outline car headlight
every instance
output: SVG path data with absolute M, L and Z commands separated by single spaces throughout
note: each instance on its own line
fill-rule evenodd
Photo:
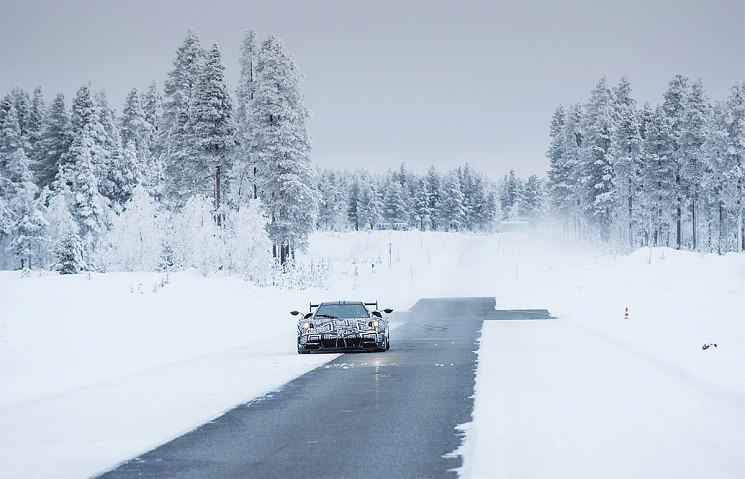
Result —
M 368 326 L 370 328 L 377 328 L 379 323 L 378 324 L 378 320 L 374 320 L 370 322 L 369 321 Z
M 307 329 L 306 330 L 310 329 L 314 329 L 313 324 L 309 323 L 310 322 L 307 322 L 303 323 L 303 329 Z

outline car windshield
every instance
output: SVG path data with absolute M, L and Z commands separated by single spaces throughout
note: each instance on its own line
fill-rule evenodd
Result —
M 367 318 L 368 314 L 367 309 L 362 304 L 356 303 L 358 304 L 323 304 L 316 310 L 316 317 L 320 317 L 347 318 Z

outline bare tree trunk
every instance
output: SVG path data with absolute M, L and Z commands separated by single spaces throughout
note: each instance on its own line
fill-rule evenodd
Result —
M 632 186 L 632 181 L 630 177 L 628 181 L 629 182 L 628 201 L 628 224 L 629 246 L 632 251 L 634 249 L 632 220 L 633 216 L 632 213 L 633 209 Z
M 694 186 L 693 200 L 692 205 L 692 232 L 693 250 L 695 251 L 697 248 L 697 218 L 698 196 L 698 190 L 697 186 Z
M 215 178 L 216 176 L 216 198 L 215 202 L 216 214 L 216 222 L 218 226 L 221 226 L 220 198 L 220 192 L 221 166 L 217 164 Z
M 720 200 L 719 205 L 719 227 L 718 250 L 718 254 L 721 255 L 723 254 L 723 242 L 724 234 L 723 211 L 723 204 Z

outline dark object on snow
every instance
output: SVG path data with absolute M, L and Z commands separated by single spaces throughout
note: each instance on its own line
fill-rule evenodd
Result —
M 715 348 L 717 348 L 717 344 L 715 343 L 707 343 L 709 344 L 705 344 L 702 346 L 702 350 L 706 350 L 713 346 Z

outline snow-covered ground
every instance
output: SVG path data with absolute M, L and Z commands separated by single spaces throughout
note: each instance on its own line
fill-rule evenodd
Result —
M 547 308 L 560 319 L 555 321 L 487 322 L 482 333 L 474 421 L 466 426 L 463 477 L 486 477 L 499 470 L 507 476 L 618 476 L 745 475 L 745 254 L 721 257 L 659 249 L 646 250 L 620 257 L 518 234 L 484 236 L 415 232 L 314 233 L 306 259 L 330 259 L 334 267 L 326 289 L 291 290 L 255 287 L 235 277 L 202 276 L 195 272 L 170 273 L 167 285 L 157 273 L 115 273 L 69 276 L 36 273 L 22 279 L 18 272 L 0 272 L 0 477 L 82 477 L 94 474 L 177 436 L 237 405 L 274 389 L 336 356 L 295 354 L 295 320 L 287 311 L 306 307 L 310 301 L 350 298 L 381 301 L 381 306 L 405 311 L 421 297 L 496 296 L 498 308 Z M 719 348 L 701 351 L 702 344 L 716 342 Z M 627 306 L 631 319 L 622 319 Z

